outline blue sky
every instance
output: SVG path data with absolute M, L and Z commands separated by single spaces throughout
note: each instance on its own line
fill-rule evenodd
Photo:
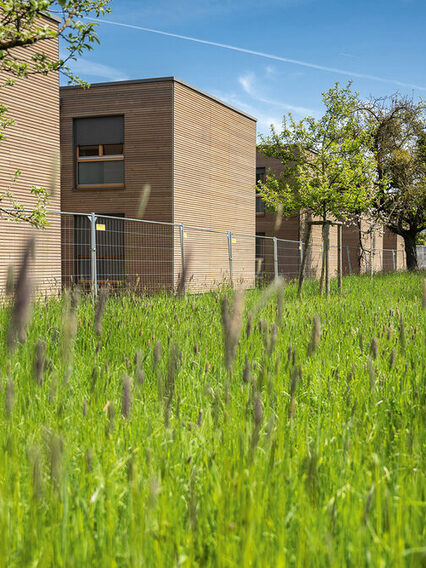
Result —
M 319 115 L 322 109 L 321 94 L 337 81 L 344 85 L 352 76 L 353 86 L 363 97 L 388 95 L 396 91 L 426 98 L 426 0 L 236 0 L 112 0 L 112 12 L 104 19 L 233 46 L 313 65 L 317 68 L 126 27 L 102 24 L 97 27 L 101 44 L 73 64 L 73 68 L 82 78 L 91 82 L 109 81 L 174 75 L 218 97 L 258 118 L 258 132 L 267 133 L 271 123 L 279 125 L 283 115 L 291 111 L 296 119 L 310 114 Z

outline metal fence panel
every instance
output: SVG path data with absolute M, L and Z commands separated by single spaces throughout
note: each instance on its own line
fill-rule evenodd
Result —
M 161 290 L 176 291 L 186 266 L 186 291 L 203 292 L 225 285 L 232 285 L 236 288 L 249 288 L 269 282 L 279 275 L 290 280 L 298 277 L 303 251 L 303 243 L 258 235 L 248 235 L 227 231 L 185 226 L 177 223 L 164 223 L 91 213 L 49 212 L 49 238 L 44 237 L 45 233 L 39 230 L 37 238 L 38 259 L 42 250 L 42 264 L 31 266 L 32 276 L 38 290 L 43 293 L 58 293 L 61 288 L 76 286 L 94 296 L 100 288 L 107 287 L 112 291 L 126 290 L 141 293 Z M 345 245 L 342 250 L 343 273 L 348 275 L 359 273 L 373 274 L 382 271 L 394 271 L 405 267 L 405 251 L 390 249 L 362 249 Z M 306 278 L 320 278 L 321 272 L 323 246 L 315 242 L 309 246 L 305 271 Z M 337 248 L 334 241 L 330 247 L 330 277 L 337 276 Z M 426 267 L 426 247 L 417 247 L 419 267 Z M 59 255 L 58 238 L 50 238 L 55 231 L 59 234 L 60 227 L 60 260 Z M 17 257 L 15 249 L 10 255 L 10 261 L 17 265 Z M 5 280 L 6 270 L 0 274 Z M 61 270 L 56 269 L 60 262 Z

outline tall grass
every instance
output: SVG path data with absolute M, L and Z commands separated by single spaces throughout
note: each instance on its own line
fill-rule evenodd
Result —
M 34 305 L 31 324 L 12 350 L 8 343 L 11 307 L 0 312 L 0 566 L 421 566 L 425 559 L 425 313 L 422 307 L 423 281 L 422 275 L 397 274 L 389 276 L 346 278 L 342 297 L 335 293 L 327 300 L 318 296 L 318 283 L 308 283 L 300 301 L 295 286 L 246 293 L 244 300 L 228 290 L 198 296 L 102 297 L 96 308 L 85 297 L 42 301 Z

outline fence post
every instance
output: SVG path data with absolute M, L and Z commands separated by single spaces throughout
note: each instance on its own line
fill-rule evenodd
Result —
M 350 255 L 349 246 L 346 246 L 347 252 L 348 265 L 349 271 L 349 275 L 351 275 L 352 274 L 351 265 Z
M 184 224 L 180 224 L 179 226 L 180 240 L 181 262 L 181 274 L 183 282 L 183 289 L 184 295 L 186 292 L 186 282 L 184 277 L 185 261 L 184 237 L 185 236 L 184 231 Z
M 277 244 L 277 238 L 275 237 L 273 237 L 273 241 L 274 261 L 274 278 L 277 279 L 278 277 L 278 263 Z
M 343 269 L 342 256 L 342 225 L 340 224 L 338 225 L 337 226 L 337 245 L 338 249 L 337 253 L 338 273 L 338 290 L 340 294 L 342 291 L 342 275 Z
M 227 231 L 228 245 L 228 250 L 229 266 L 230 278 L 231 288 L 233 285 L 233 261 L 232 240 L 232 232 Z
M 395 251 L 393 248 L 392 252 L 393 268 L 394 273 L 396 270 L 396 264 Z
M 97 218 L 95 213 L 93 211 L 89 217 L 90 222 L 91 226 L 91 280 L 92 296 L 93 302 L 97 295 L 97 271 L 96 238 L 96 222 Z

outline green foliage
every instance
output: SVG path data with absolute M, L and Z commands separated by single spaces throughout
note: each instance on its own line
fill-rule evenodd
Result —
M 70 60 L 74 60 L 86 50 L 92 50 L 94 44 L 99 43 L 96 32 L 96 23 L 84 21 L 85 18 L 92 18 L 99 17 L 110 11 L 109 4 L 111 0 L 32 0 L 26 3 L 19 0 L 0 0 L 0 70 L 6 72 L 15 77 L 26 77 L 30 74 L 38 73 L 47 74 L 53 71 L 60 71 L 67 76 L 70 80 L 84 84 L 79 78 L 72 73 L 67 64 Z M 63 58 L 52 58 L 46 55 L 43 49 L 43 42 L 60 37 L 62 44 L 62 49 L 67 55 Z M 57 29 L 53 26 L 47 24 L 43 16 L 48 13 L 61 19 Z M 34 52 L 30 55 L 24 50 L 17 50 L 15 48 L 35 46 Z
M 407 256 L 407 267 L 416 269 L 415 244 L 417 235 L 426 229 L 426 119 L 424 102 L 397 95 L 386 98 L 360 103 L 359 115 L 360 127 L 370 132 L 370 153 L 374 156 L 376 173 L 375 178 L 378 182 L 370 213 L 393 232 L 404 237 Z
M 421 303 L 423 280 L 419 274 L 396 274 L 388 276 L 346 278 L 342 297 L 334 288 L 328 302 L 317 295 L 317 282 L 308 282 L 301 301 L 294 286 L 288 285 L 277 306 L 276 293 L 251 291 L 245 296 L 241 336 L 236 347 L 231 378 L 225 364 L 221 304 L 226 292 L 180 297 L 104 297 L 96 309 L 84 298 L 76 308 L 76 298 L 52 299 L 36 303 L 26 340 L 11 355 L 6 346 L 10 308 L 0 311 L 0 559 L 8 566 L 421 566 L 425 559 L 424 496 L 425 479 L 424 456 L 424 314 Z
M 76 82 L 83 86 L 89 86 L 71 71 L 68 64 L 79 56 L 86 50 L 91 50 L 98 42 L 95 23 L 85 21 L 85 18 L 99 17 L 110 11 L 109 5 L 110 0 L 39 0 L 24 1 L 20 0 L 0 0 L 0 70 L 2 81 L 0 88 L 5 89 L 12 87 L 16 77 L 25 78 L 34 74 L 46 75 L 52 72 L 60 72 L 68 77 L 69 81 Z M 25 212 L 25 207 L 14 199 L 11 189 L 4 191 L 0 194 L 0 214 L 10 219 L 29 223 L 40 228 L 47 226 L 46 207 L 49 197 L 49 189 L 33 186 L 29 192 L 37 197 L 30 213 Z M 43 48 L 48 40 L 61 39 L 61 51 L 67 55 L 62 58 L 53 58 L 47 55 Z M 0 103 L 0 142 L 5 139 L 5 129 L 15 124 L 13 118 L 7 115 L 7 107 Z M 58 27 L 47 24 L 43 16 L 49 13 L 61 19 Z M 31 53 L 26 48 L 33 46 Z M 14 182 L 19 174 L 16 172 Z
M 416 242 L 417 245 L 421 245 L 425 246 L 426 244 L 426 232 L 424 231 L 417 235 Z
M 275 209 L 282 207 L 283 214 L 291 215 L 302 209 L 325 219 L 330 216 L 344 218 L 351 214 L 364 212 L 368 207 L 372 193 L 372 180 L 374 173 L 374 159 L 365 151 L 370 142 L 370 134 L 359 127 L 356 114 L 358 103 L 357 94 L 352 92 L 349 83 L 346 88 L 342 88 L 337 84 L 322 96 L 326 113 L 319 119 L 308 117 L 296 123 L 292 116 L 284 117 L 281 133 L 272 128 L 271 136 L 261 138 L 260 150 L 267 156 L 278 158 L 283 166 L 282 173 L 277 177 L 269 173 L 265 183 L 260 185 L 260 192 L 267 205 Z

